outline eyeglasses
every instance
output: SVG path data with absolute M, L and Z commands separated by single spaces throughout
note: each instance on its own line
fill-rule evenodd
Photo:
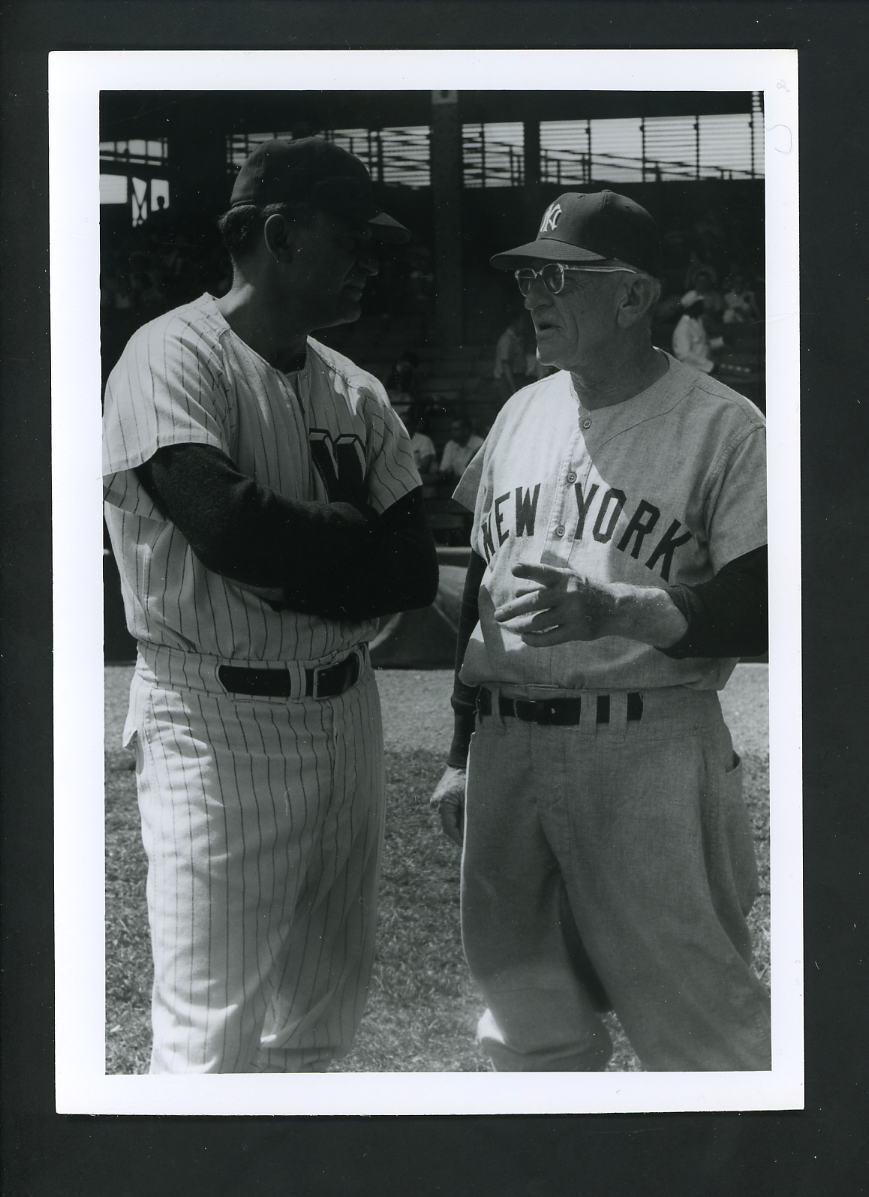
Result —
M 532 267 L 524 267 L 514 271 L 514 277 L 522 296 L 527 296 L 536 279 L 540 278 L 544 285 L 551 294 L 558 295 L 564 290 L 566 272 L 586 273 L 593 274 L 619 272 L 637 274 L 641 272 L 627 266 L 575 266 L 557 262 L 547 262 L 539 270 Z

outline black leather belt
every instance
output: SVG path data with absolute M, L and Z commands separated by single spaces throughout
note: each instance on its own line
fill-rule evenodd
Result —
M 513 717 L 521 721 L 550 726 L 574 726 L 580 723 L 583 701 L 581 697 L 545 700 L 514 699 L 498 695 L 498 711 L 501 717 Z M 638 721 L 643 717 L 643 699 L 639 692 L 627 692 L 627 721 Z M 595 723 L 606 724 L 610 722 L 610 695 L 596 695 L 596 706 Z M 491 690 L 481 687 L 477 699 L 477 710 L 481 717 L 491 716 L 493 709 L 493 696 Z
M 223 665 L 218 668 L 218 678 L 228 692 L 250 696 L 290 698 L 294 696 L 294 689 L 289 671 L 285 669 L 264 669 L 249 667 Z M 333 665 L 305 670 L 305 690 L 303 695 L 296 692 L 295 696 L 319 699 L 325 699 L 339 696 L 355 684 L 359 677 L 361 665 L 361 652 L 353 652 Z

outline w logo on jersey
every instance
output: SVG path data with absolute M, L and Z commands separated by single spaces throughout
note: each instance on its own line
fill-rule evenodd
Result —
M 364 467 L 365 463 L 363 447 L 359 438 L 353 434 L 342 434 L 334 439 L 328 430 L 310 429 L 309 440 L 312 459 L 326 490 L 329 501 L 339 501 L 366 502 Z
M 556 228 L 563 211 L 561 205 L 556 201 L 549 206 L 544 214 L 538 234 L 539 236 L 549 232 L 554 232 Z

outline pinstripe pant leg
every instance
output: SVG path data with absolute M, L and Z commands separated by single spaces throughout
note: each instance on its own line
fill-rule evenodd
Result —
M 330 792 L 322 794 L 316 808 L 316 818 L 283 961 L 267 1017 L 258 1064 L 265 1071 L 292 1071 L 324 1067 L 329 1059 L 346 1055 L 364 1009 L 374 957 L 376 908 L 384 818 L 384 773 L 379 699 L 372 674 L 340 698 L 317 706 L 311 713 L 321 734 L 318 751 L 329 752 L 333 782 Z
M 155 967 L 152 1072 L 230 1072 L 276 1067 L 285 1070 L 315 1068 L 348 1049 L 365 1000 L 372 959 L 376 885 L 382 827 L 382 740 L 376 687 L 371 676 L 340 699 L 322 702 L 249 699 L 187 691 L 151 690 L 140 736 L 139 796 L 145 847 L 149 860 L 148 899 Z M 267 1055 L 256 1057 L 264 1033 Z

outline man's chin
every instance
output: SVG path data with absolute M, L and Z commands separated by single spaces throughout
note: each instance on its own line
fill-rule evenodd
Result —
M 546 366 L 558 365 L 557 359 L 561 357 L 559 349 L 564 349 L 564 340 L 559 330 L 553 327 L 536 328 L 536 356 L 539 363 Z
M 561 356 L 554 348 L 549 351 L 542 351 L 538 345 L 536 357 L 539 364 L 545 367 L 550 367 L 561 368 Z
M 334 314 L 331 318 L 325 319 L 318 323 L 316 327 L 319 330 L 357 322 L 362 314 L 362 306 L 361 301 L 349 302 L 343 306 L 340 312 Z

